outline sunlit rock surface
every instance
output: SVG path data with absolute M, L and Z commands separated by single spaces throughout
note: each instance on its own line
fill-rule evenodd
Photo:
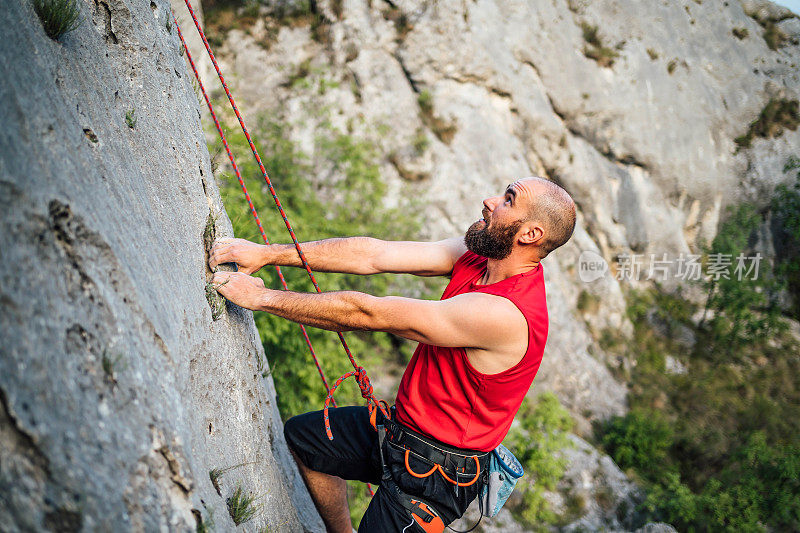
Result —
M 198 108 L 166 2 L 111 1 L 79 2 L 83 24 L 56 42 L 46 36 L 30 2 L 0 2 L 6 32 L 0 43 L 0 122 L 0 267 L 4 281 L 0 289 L 0 529 L 7 531 L 196 531 L 201 523 L 218 531 L 234 530 L 225 501 L 238 488 L 256 497 L 256 516 L 246 525 L 276 531 L 319 531 L 323 528 L 288 454 L 266 359 L 250 313 L 223 305 L 216 321 L 206 297 L 206 244 L 213 233 L 230 235 L 232 229 L 220 202 L 200 124 Z M 221 469 L 214 488 L 209 472 Z

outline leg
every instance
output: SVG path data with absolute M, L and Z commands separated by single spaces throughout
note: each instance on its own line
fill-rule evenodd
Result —
M 367 407 L 339 407 L 329 410 L 331 428 L 335 439 L 329 440 L 325 431 L 323 414 L 318 411 L 292 417 L 284 425 L 284 435 L 311 496 L 329 532 L 353 533 L 346 496 L 346 479 L 375 483 L 380 480 L 381 468 L 376 433 L 370 424 Z
M 339 477 L 312 470 L 305 466 L 296 454 L 292 451 L 293 456 L 318 511 L 329 533 L 352 533 L 352 526 L 347 498 L 347 488 L 345 480 Z
M 397 502 L 384 487 L 379 487 L 360 522 L 359 533 L 418 533 L 420 528 L 412 517 L 410 512 Z

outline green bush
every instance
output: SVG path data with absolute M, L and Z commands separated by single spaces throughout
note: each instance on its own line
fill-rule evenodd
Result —
M 733 139 L 737 145 L 737 152 L 741 149 L 750 148 L 755 137 L 768 138 L 780 137 L 785 129 L 795 131 L 800 123 L 800 103 L 796 100 L 791 100 L 783 98 L 773 98 L 767 103 L 758 116 L 749 126 L 748 131 L 744 134 Z
M 419 116 L 425 125 L 428 126 L 439 139 L 446 144 L 450 144 L 454 138 L 457 128 L 455 122 L 448 122 L 435 114 L 434 109 L 433 98 L 430 92 L 426 88 L 418 94 L 417 100 L 420 110 Z
M 746 14 L 755 20 L 764 30 L 762 35 L 766 43 L 771 50 L 775 51 L 790 41 L 788 36 L 777 24 L 784 20 L 797 16 L 789 12 L 778 16 L 772 16 L 764 9 L 756 9 L 752 10 L 746 10 Z
M 667 521 L 681 530 L 726 531 L 765 531 L 769 529 L 783 531 L 797 531 L 800 527 L 800 483 L 798 476 L 800 472 L 800 448 L 768 446 L 764 433 L 754 432 L 746 444 L 737 451 L 717 478 L 710 479 L 698 494 L 694 492 L 682 482 L 679 475 L 673 472 L 667 474 L 663 483 L 652 486 L 643 505 L 650 519 Z
M 720 482 L 707 486 L 703 494 L 710 498 L 724 486 L 723 494 L 729 493 L 725 500 L 732 503 L 726 511 L 728 516 L 735 516 L 740 513 L 743 519 L 751 523 L 763 522 L 779 530 L 800 530 L 800 467 L 800 447 L 769 444 L 765 432 L 758 431 L 751 434 L 746 444 L 733 455 L 732 460 L 720 474 Z M 716 506 L 719 506 L 720 498 L 716 498 Z
M 600 38 L 598 27 L 585 22 L 581 23 L 582 34 L 586 45 L 583 50 L 584 55 L 588 58 L 595 60 L 601 67 L 611 68 L 616 60 L 619 56 L 617 50 L 604 46 Z
M 758 275 L 734 275 L 737 256 L 750 250 L 750 242 L 756 230 L 763 223 L 763 218 L 752 205 L 744 204 L 729 210 L 729 216 L 723 223 L 708 252 L 708 258 L 718 254 L 730 257 L 732 261 L 730 277 L 711 278 L 704 282 L 707 293 L 706 312 L 711 311 L 713 315 L 705 324 L 707 344 L 705 352 L 713 359 L 736 357 L 747 352 L 746 348 L 753 346 L 753 339 L 767 338 L 780 332 L 784 327 L 777 296 L 782 284 L 773 277 L 767 257 L 760 262 Z
M 572 445 L 566 434 L 573 428 L 574 421 L 553 393 L 547 392 L 538 396 L 535 402 L 526 399 L 516 417 L 520 427 L 512 427 L 503 443 L 515 454 L 522 464 L 526 474 L 519 483 L 517 490 L 521 491 L 522 504 L 513 511 L 523 522 L 533 527 L 540 526 L 544 523 L 555 523 L 558 518 L 544 497 L 544 491 L 554 491 L 564 472 L 567 461 L 556 452 Z
M 732 33 L 737 39 L 741 40 L 746 38 L 749 34 L 749 32 L 747 28 L 741 27 L 737 27 L 732 29 Z
M 788 293 L 792 299 L 791 316 L 800 321 L 800 172 L 798 172 L 796 180 L 793 186 L 781 185 L 777 187 L 775 196 L 772 203 L 774 218 L 773 229 L 776 234 L 774 240 L 778 257 L 778 275 L 785 280 Z M 789 172 L 800 169 L 800 159 L 793 157 L 787 161 L 783 172 Z
M 614 417 L 605 424 L 602 436 L 602 443 L 613 459 L 623 468 L 634 468 L 649 475 L 661 475 L 669 470 L 668 452 L 673 443 L 673 431 L 671 426 L 658 411 L 632 411 L 623 417 Z
M 643 507 L 655 519 L 664 521 L 683 530 L 694 524 L 698 515 L 698 497 L 685 485 L 681 483 L 680 476 L 675 472 L 666 472 L 663 484 L 655 484 L 650 486 Z
M 678 292 L 668 293 L 659 288 L 630 292 L 628 314 L 634 326 L 634 335 L 629 343 L 616 341 L 609 332 L 606 348 L 633 361 L 630 372 L 630 414 L 610 420 L 598 435 L 607 452 L 623 467 L 635 469 L 648 494 L 642 508 L 649 519 L 667 521 L 682 531 L 798 531 L 800 488 L 800 344 L 788 333 L 778 302 L 784 286 L 792 293 L 800 239 L 800 175 L 796 185 L 779 187 L 769 208 L 762 212 L 746 204 L 730 209 L 714 240 L 704 254 L 707 266 L 710 254 L 727 254 L 734 258 L 741 253 L 751 257 L 756 234 L 766 220 L 771 220 L 778 255 L 775 263 L 763 258 L 757 279 L 709 279 L 700 285 L 706 292 L 705 319 L 696 324 L 696 306 Z M 679 359 L 688 368 L 684 374 L 668 374 L 664 363 L 668 355 Z M 689 330 L 696 341 L 693 345 L 677 344 L 675 332 Z M 800 169 L 800 160 L 791 157 L 783 171 L 792 173 Z

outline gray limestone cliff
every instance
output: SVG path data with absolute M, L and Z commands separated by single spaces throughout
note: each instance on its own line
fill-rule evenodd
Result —
M 206 247 L 211 234 L 231 234 L 230 223 L 221 204 L 200 125 L 198 103 L 189 80 L 167 1 L 101 0 L 80 3 L 81 25 L 55 42 L 46 36 L 29 0 L 0 2 L 4 31 L 0 46 L 0 262 L 3 282 L 0 288 L 0 528 L 4 531 L 193 531 L 214 524 L 217 531 L 235 529 L 225 502 L 239 488 L 255 497 L 255 516 L 238 530 L 318 531 L 323 528 L 286 449 L 269 369 L 251 314 L 230 306 L 213 309 L 206 296 Z

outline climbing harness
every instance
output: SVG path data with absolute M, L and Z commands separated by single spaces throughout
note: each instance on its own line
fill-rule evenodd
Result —
M 409 474 L 417 478 L 426 478 L 438 472 L 447 481 L 452 484 L 457 493 L 459 488 L 471 486 L 481 479 L 485 486 L 488 476 L 488 470 L 481 468 L 481 460 L 491 452 L 464 454 L 442 448 L 430 440 L 387 418 L 377 425 L 373 423 L 378 435 L 378 443 L 382 468 L 381 486 L 387 490 L 393 499 L 409 511 L 413 520 L 427 533 L 441 533 L 446 527 L 440 513 L 436 511 L 435 505 L 416 496 L 409 495 L 401 490 L 392 477 L 384 452 L 384 444 L 404 451 L 404 466 Z M 431 468 L 425 473 L 417 473 L 410 466 L 409 457 L 413 455 L 418 460 L 432 464 Z M 460 482 L 460 476 L 468 471 L 473 464 L 476 472 L 467 476 L 472 478 L 466 482 Z M 483 516 L 483 507 L 481 507 L 481 517 L 470 529 L 462 532 L 448 528 L 459 533 L 467 533 L 477 527 Z M 454 472 L 455 481 L 444 470 Z
M 445 525 L 442 519 L 432 506 L 420 499 L 413 497 L 401 491 L 392 478 L 383 450 L 388 432 L 385 423 L 391 423 L 391 420 L 385 420 L 383 424 L 378 424 L 376 428 L 382 469 L 381 486 L 385 488 L 393 498 L 409 511 L 413 522 L 406 527 L 409 527 L 415 522 L 427 533 L 440 533 L 444 531 Z

